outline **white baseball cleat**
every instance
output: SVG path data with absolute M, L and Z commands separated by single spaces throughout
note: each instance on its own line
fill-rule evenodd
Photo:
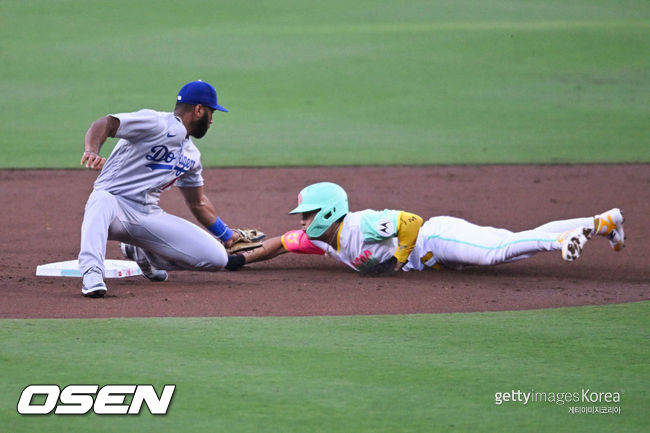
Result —
M 573 261 L 579 258 L 585 245 L 592 235 L 592 230 L 586 227 L 579 227 L 566 233 L 562 236 L 560 240 L 562 243 L 562 258 L 566 261 Z
M 603 236 L 607 238 L 612 248 L 616 251 L 620 251 L 625 245 L 625 237 L 623 224 L 624 222 L 624 217 L 622 212 L 619 208 L 614 208 L 594 217 L 594 233 Z
M 83 296 L 87 297 L 96 298 L 103 298 L 107 292 L 107 288 L 104 282 L 95 284 L 91 287 L 82 286 L 82 292 Z
M 152 281 L 160 282 L 168 280 L 168 273 L 164 270 L 156 269 L 139 250 L 139 248 L 129 244 L 120 243 L 120 249 L 125 258 L 135 261 L 141 269 L 143 276 Z
M 100 269 L 96 267 L 92 267 L 83 274 L 82 287 L 82 295 L 87 297 L 96 298 L 102 298 L 107 292 L 107 288 L 103 280 L 103 273 Z

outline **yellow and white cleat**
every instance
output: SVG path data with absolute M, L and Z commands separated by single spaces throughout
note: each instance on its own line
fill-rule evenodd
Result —
M 612 248 L 616 251 L 620 251 L 625 245 L 625 238 L 623 225 L 624 221 L 623 214 L 619 208 L 614 208 L 594 217 L 594 233 L 607 238 Z

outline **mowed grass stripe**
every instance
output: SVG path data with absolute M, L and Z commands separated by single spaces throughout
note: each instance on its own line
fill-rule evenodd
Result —
M 255 28 L 235 28 L 229 29 L 228 33 L 252 34 L 262 32 L 285 34 L 330 34 L 353 33 L 410 33 L 452 31 L 501 31 L 505 30 L 528 31 L 537 31 L 579 29 L 650 29 L 650 20 L 639 19 L 631 20 L 565 20 L 543 21 L 478 21 L 456 22 L 433 22 L 423 23 L 419 22 L 407 23 L 394 22 L 370 24 L 364 23 L 355 24 L 323 25 L 289 25 L 263 26 Z

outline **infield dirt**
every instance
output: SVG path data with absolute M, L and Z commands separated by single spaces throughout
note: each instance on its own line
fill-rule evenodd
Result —
M 2 295 L 1 318 L 24 318 L 223 316 L 398 314 L 511 310 L 631 302 L 649 299 L 650 273 L 650 164 L 623 165 L 394 166 L 291 168 L 236 168 L 205 170 L 206 192 L 224 220 L 232 227 L 258 227 L 272 237 L 299 227 L 299 217 L 286 214 L 295 206 L 298 190 L 310 183 L 326 180 L 341 184 L 348 191 L 351 210 L 392 208 L 407 210 L 423 216 L 454 215 L 475 223 L 517 230 L 532 228 L 552 220 L 594 215 L 615 206 L 625 210 L 627 248 L 615 254 L 604 238 L 593 238 L 578 262 L 564 263 L 558 253 L 542 253 L 531 259 L 502 266 L 404 273 L 386 278 L 366 278 L 327 257 L 286 254 L 270 262 L 254 264 L 238 272 L 173 272 L 166 283 L 152 283 L 140 277 L 107 280 L 109 291 L 104 299 L 82 298 L 79 278 L 35 277 L 37 264 L 75 259 L 79 248 L 79 234 L 85 203 L 97 173 L 83 170 L 0 170 L 0 200 L 4 205 L 0 217 L 0 288 Z M 162 194 L 161 205 L 166 211 L 194 221 L 179 192 L 172 188 Z M 108 242 L 107 258 L 122 259 L 117 242 Z

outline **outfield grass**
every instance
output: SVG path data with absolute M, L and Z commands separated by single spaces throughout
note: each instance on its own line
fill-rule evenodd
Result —
M 0 91 L 3 95 L 0 167 L 78 167 L 84 133 L 94 119 L 110 112 L 131 111 L 144 107 L 170 111 L 180 85 L 199 77 L 217 85 L 221 103 L 232 111 L 217 115 L 213 129 L 200 143 L 207 166 L 422 163 L 650 162 L 650 107 L 650 5 L 647 1 L 569 0 L 407 1 L 344 1 L 310 2 L 291 0 L 238 2 L 214 1 L 2 1 Z
M 650 326 L 649 302 L 631 304 L 518 312 L 393 316 L 285 318 L 187 318 L 80 320 L 0 320 L 2 388 L 0 392 L 0 423 L 16 431 L 139 431 L 318 432 L 538 431 L 575 432 L 647 431 L 648 377 L 650 373 L 647 344 Z M 166 382 L 178 385 L 168 416 L 151 416 L 145 408 L 140 416 L 125 417 L 97 416 L 18 416 L 15 408 L 22 389 L 32 383 L 56 384 L 91 383 L 101 384 L 154 383 L 159 391 Z M 621 392 L 620 415 L 575 415 L 568 412 L 570 406 L 536 402 L 496 404 L 495 393 L 514 390 L 546 392 L 580 392 L 584 388 L 599 392 Z

